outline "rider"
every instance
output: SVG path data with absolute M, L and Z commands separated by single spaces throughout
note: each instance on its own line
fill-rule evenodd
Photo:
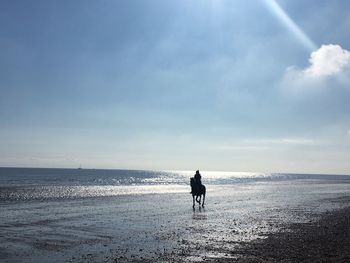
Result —
M 197 170 L 196 173 L 193 178 L 191 178 L 191 185 L 192 189 L 191 194 L 193 194 L 193 190 L 195 194 L 197 192 L 201 189 L 202 185 L 201 180 L 201 176 L 199 172 L 199 170 Z M 193 180 L 194 184 L 192 184 L 192 180 Z
M 194 179 L 196 187 L 195 188 L 197 193 L 198 190 L 199 192 L 202 187 L 201 176 L 199 170 L 197 170 L 195 176 L 194 174 Z
M 195 183 L 198 185 L 196 186 L 201 186 L 202 185 L 201 180 L 201 176 L 199 170 L 197 170 L 195 176 L 194 174 Z

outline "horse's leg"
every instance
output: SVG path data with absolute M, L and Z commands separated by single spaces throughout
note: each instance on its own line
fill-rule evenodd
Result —
M 203 186 L 203 200 L 202 207 L 204 207 L 206 193 L 206 189 L 204 185 Z
M 193 198 L 193 208 L 195 208 L 195 196 L 193 195 L 192 194 Z
M 201 195 L 197 195 L 196 198 L 196 202 L 200 204 L 201 202 Z

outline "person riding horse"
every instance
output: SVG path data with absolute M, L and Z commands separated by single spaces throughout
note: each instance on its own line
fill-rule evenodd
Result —
M 195 205 L 195 199 L 200 205 L 201 203 L 201 195 L 203 195 L 203 200 L 202 207 L 204 207 L 205 196 L 206 190 L 205 186 L 202 184 L 201 180 L 201 176 L 199 172 L 199 170 L 197 170 L 195 175 L 191 178 L 190 183 L 191 181 L 191 193 L 193 197 L 193 208 Z M 195 197 L 196 195 L 196 199 Z
M 200 191 L 202 184 L 201 180 L 201 176 L 199 172 L 199 170 L 197 170 L 195 175 L 194 176 L 194 184 L 190 186 L 192 186 L 192 189 L 191 194 L 194 190 L 195 193 L 198 193 Z

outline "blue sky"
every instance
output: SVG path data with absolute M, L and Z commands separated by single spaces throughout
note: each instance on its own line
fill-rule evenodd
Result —
M 350 1 L 238 0 L 189 0 L 169 1 L 157 0 L 125 1 L 11 1 L 0 1 L 0 166 L 68 167 L 105 168 L 250 171 L 277 172 L 350 173 L 350 49 Z

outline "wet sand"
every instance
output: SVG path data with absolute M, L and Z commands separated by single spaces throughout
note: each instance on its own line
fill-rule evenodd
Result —
M 334 259 L 337 263 L 348 258 L 349 242 L 349 209 L 350 199 L 348 184 L 307 182 L 302 181 L 290 183 L 283 182 L 228 186 L 208 186 L 207 204 L 204 209 L 197 206 L 193 211 L 190 193 L 154 194 L 147 194 L 88 198 L 20 201 L 5 201 L 0 204 L 0 262 L 231 262 L 274 262 L 327 261 Z
M 286 229 L 278 233 L 270 234 L 265 240 L 257 240 L 244 245 L 238 250 L 233 252 L 237 257 L 238 261 L 245 262 L 350 262 L 350 207 L 325 213 L 315 222 L 301 223 L 292 224 L 286 227 Z M 220 260 L 220 262 L 231 262 L 224 260 Z

